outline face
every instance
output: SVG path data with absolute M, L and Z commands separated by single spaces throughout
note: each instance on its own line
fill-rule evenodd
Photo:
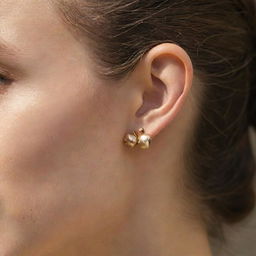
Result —
M 31 255 L 24 252 L 38 253 L 44 248 L 52 252 L 60 248 L 65 249 L 64 241 L 78 241 L 83 238 L 88 241 L 93 234 L 109 227 L 115 228 L 129 208 L 131 189 L 129 171 L 125 171 L 125 160 L 122 156 L 122 145 L 121 140 L 127 128 L 121 113 L 125 113 L 125 104 L 119 104 L 118 99 L 124 98 L 123 91 L 114 85 L 97 79 L 93 69 L 94 63 L 89 50 L 75 40 L 52 7 L 47 1 L 27 0 L 20 1 L 12 0 L 2 0 L 0 4 L 0 33 L 1 45 L 5 42 L 6 48 L 1 48 L 0 61 L 1 82 L 0 107 L 0 239 L 0 255 Z

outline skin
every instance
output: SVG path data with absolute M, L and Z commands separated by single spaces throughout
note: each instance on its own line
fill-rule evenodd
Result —
M 0 5 L 0 38 L 12 51 L 5 49 L 0 54 L 0 74 L 11 73 L 12 80 L 1 79 L 0 112 L 0 255 L 5 256 L 64 256 L 68 255 L 113 256 L 117 255 L 128 256 L 155 255 L 206 256 L 210 255 L 209 244 L 206 232 L 199 215 L 196 201 L 183 187 L 185 171 L 181 157 L 185 144 L 191 133 L 193 122 L 196 116 L 194 97 L 193 68 L 190 58 L 183 49 L 176 45 L 167 43 L 156 46 L 145 55 L 132 74 L 120 81 L 104 81 L 97 76 L 92 51 L 75 40 L 48 1 L 26 0 L 21 1 L 9 0 L 1 0 Z M 123 135 L 143 127 L 152 138 L 151 149 L 129 148 L 122 143 Z

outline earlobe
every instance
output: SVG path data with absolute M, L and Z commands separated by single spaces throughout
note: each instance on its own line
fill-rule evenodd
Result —
M 193 76 L 193 69 L 191 61 L 186 52 L 178 45 L 168 43 L 164 43 L 152 48 L 146 55 L 143 63 L 141 64 L 145 66 L 144 75 L 148 77 L 144 80 L 148 83 L 145 87 L 142 97 L 142 101 L 143 103 L 138 111 L 137 110 L 136 116 L 140 123 L 140 126 L 145 128 L 148 134 L 152 137 L 156 136 L 160 131 L 170 124 L 171 121 L 177 116 L 185 101 L 192 84 Z

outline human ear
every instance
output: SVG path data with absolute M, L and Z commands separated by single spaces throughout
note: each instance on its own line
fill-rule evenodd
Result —
M 193 76 L 193 68 L 191 60 L 185 50 L 176 44 L 168 43 L 163 43 L 154 47 L 148 52 L 146 54 L 138 65 L 135 79 L 138 78 L 138 83 L 140 87 L 139 93 L 140 107 L 137 109 L 135 119 L 136 126 L 144 128 L 147 134 L 153 137 L 156 135 L 173 121 L 181 109 L 187 97 L 192 84 Z

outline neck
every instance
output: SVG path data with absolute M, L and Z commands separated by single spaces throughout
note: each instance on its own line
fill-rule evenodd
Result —
M 186 256 L 211 256 L 210 248 L 207 233 L 197 214 L 192 210 L 195 202 L 190 195 L 187 201 L 181 188 L 180 181 L 175 177 L 175 173 L 181 176 L 180 170 L 173 170 L 170 174 L 170 170 L 166 170 L 166 174 L 160 175 L 158 169 L 147 167 L 147 169 L 140 173 L 136 178 L 136 183 L 129 211 L 119 224 L 117 228 L 105 230 L 96 234 L 97 237 L 81 242 L 83 244 L 77 253 L 85 252 L 84 255 L 103 256 Z M 50 256 L 61 255 L 70 255 L 66 247 L 63 253 L 54 253 Z M 175 163 L 171 166 L 180 166 Z M 188 205 L 192 202 L 193 205 Z
M 171 178 L 167 176 L 163 179 L 158 179 L 159 173 L 150 170 L 149 172 L 146 172 L 142 179 L 138 179 L 137 189 L 135 193 L 137 198 L 129 216 L 120 228 L 119 233 L 115 235 L 114 250 L 114 254 L 112 250 L 109 255 L 136 256 L 146 255 L 151 256 L 159 255 L 164 256 L 211 256 L 208 237 L 204 227 L 200 220 L 186 208 L 189 200 L 185 200 L 179 195 L 183 193 L 174 185 L 178 183 L 173 174 Z M 170 179 L 173 179 L 173 185 L 170 185 Z

